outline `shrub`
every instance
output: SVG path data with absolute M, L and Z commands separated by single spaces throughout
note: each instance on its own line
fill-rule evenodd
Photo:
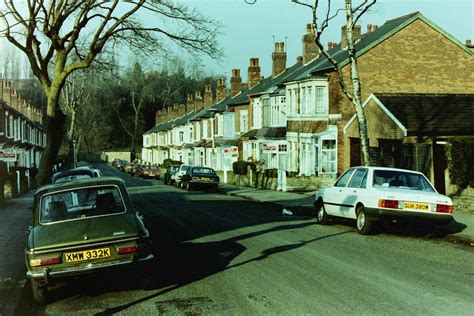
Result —
M 233 173 L 237 175 L 246 175 L 247 173 L 247 167 L 250 163 L 246 161 L 239 160 L 239 161 L 234 162 L 232 166 L 233 168 Z
M 278 169 L 274 169 L 276 168 L 272 169 L 266 169 L 265 172 L 265 177 L 270 178 L 277 178 L 278 176 Z
M 474 161 L 474 137 L 454 137 L 449 139 L 446 150 L 450 177 L 452 183 L 460 187 L 460 189 L 464 189 L 468 186 L 474 187 L 474 166 L 472 162 Z
M 0 183 L 4 184 L 7 180 L 8 175 L 8 171 L 6 163 L 4 161 L 0 161 Z

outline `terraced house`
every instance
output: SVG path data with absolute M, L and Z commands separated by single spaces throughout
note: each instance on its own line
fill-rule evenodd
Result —
M 8 166 L 27 167 L 38 167 L 42 153 L 46 145 L 46 131 L 43 125 L 43 115 L 41 109 L 33 105 L 27 100 L 23 98 L 12 85 L 12 82 L 8 80 L 0 80 L 0 159 L 6 162 Z
M 259 59 L 251 58 L 248 72 L 248 83 L 242 83 L 239 70 L 232 70 L 230 95 L 221 98 L 188 120 L 192 124 L 193 144 L 189 143 L 189 150 L 194 153 L 188 161 L 197 164 L 211 166 L 219 170 L 230 166 L 233 161 L 253 159 L 264 163 L 265 168 L 275 168 L 295 175 L 334 178 L 346 168 L 361 163 L 359 135 L 352 105 L 342 92 L 334 68 L 316 46 L 314 31 L 309 24 L 302 39 L 303 53 L 292 66 L 288 67 L 283 43 L 276 43 L 272 56 L 273 66 L 271 77 L 263 78 L 260 74 Z M 474 135 L 474 65 L 473 48 L 470 41 L 463 43 L 448 34 L 419 12 L 392 19 L 380 26 L 368 24 L 365 33 L 359 25 L 355 29 L 356 45 L 365 111 L 368 118 L 370 153 L 374 164 L 421 170 L 431 178 L 442 193 L 446 181 L 444 147 L 447 138 L 462 135 Z M 340 43 L 328 43 L 328 51 L 341 66 L 346 82 L 350 82 L 345 30 L 342 26 Z M 156 127 L 145 134 L 145 139 L 162 127 L 173 128 L 172 122 L 176 117 L 161 116 Z M 456 124 L 460 108 L 464 119 L 462 124 Z M 170 146 L 154 147 L 163 152 L 170 150 Z M 143 158 L 152 149 L 145 145 Z M 455 130 L 447 125 L 459 125 Z M 451 123 L 436 124 L 443 121 Z

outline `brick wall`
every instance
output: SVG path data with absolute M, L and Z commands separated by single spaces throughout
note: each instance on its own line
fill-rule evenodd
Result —
M 460 193 L 451 196 L 454 206 L 454 214 L 473 214 L 474 216 L 474 188 L 470 187 L 468 187 Z

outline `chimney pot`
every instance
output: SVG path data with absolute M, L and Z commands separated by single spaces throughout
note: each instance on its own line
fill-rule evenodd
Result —
M 297 58 L 297 63 L 299 63 L 303 62 L 303 56 L 297 56 L 296 60 Z
M 319 55 L 320 52 L 318 47 L 316 44 L 316 35 L 314 30 L 311 24 L 307 24 L 307 33 L 302 37 L 303 51 L 303 62 L 306 63 L 310 62 L 312 60 L 316 59 Z
M 313 29 L 312 24 L 308 23 L 306 26 L 306 29 L 307 33 L 313 33 Z
M 372 31 L 372 24 L 367 24 L 367 33 L 373 32 Z
M 466 46 L 472 48 L 473 47 L 471 39 L 467 39 L 466 42 Z
M 372 31 L 374 31 L 378 29 L 378 25 L 373 25 L 372 27 Z

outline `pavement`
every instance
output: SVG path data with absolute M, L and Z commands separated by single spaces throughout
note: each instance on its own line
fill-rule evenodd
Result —
M 10 200 L 0 205 L 0 247 L 1 251 L 0 258 L 0 315 L 11 315 L 15 314 L 15 309 L 19 304 L 22 295 L 22 291 L 26 282 L 26 269 L 24 259 L 24 252 L 26 240 L 25 232 L 31 223 L 31 208 L 33 201 L 33 193 L 30 192 L 15 199 Z
M 268 190 L 263 190 L 250 187 L 245 187 L 226 184 L 220 184 L 219 191 L 224 194 L 232 196 L 236 196 L 260 202 L 276 204 L 282 207 L 282 214 L 284 209 L 291 211 L 293 214 L 304 215 L 314 215 L 313 205 L 314 201 L 315 191 L 298 193 L 292 192 L 284 192 Z M 445 236 L 448 240 L 474 246 L 474 214 L 464 213 L 460 209 L 457 213 L 455 209 L 453 215 L 454 221 L 447 226 L 444 231 Z M 290 213 L 286 212 L 287 216 Z

